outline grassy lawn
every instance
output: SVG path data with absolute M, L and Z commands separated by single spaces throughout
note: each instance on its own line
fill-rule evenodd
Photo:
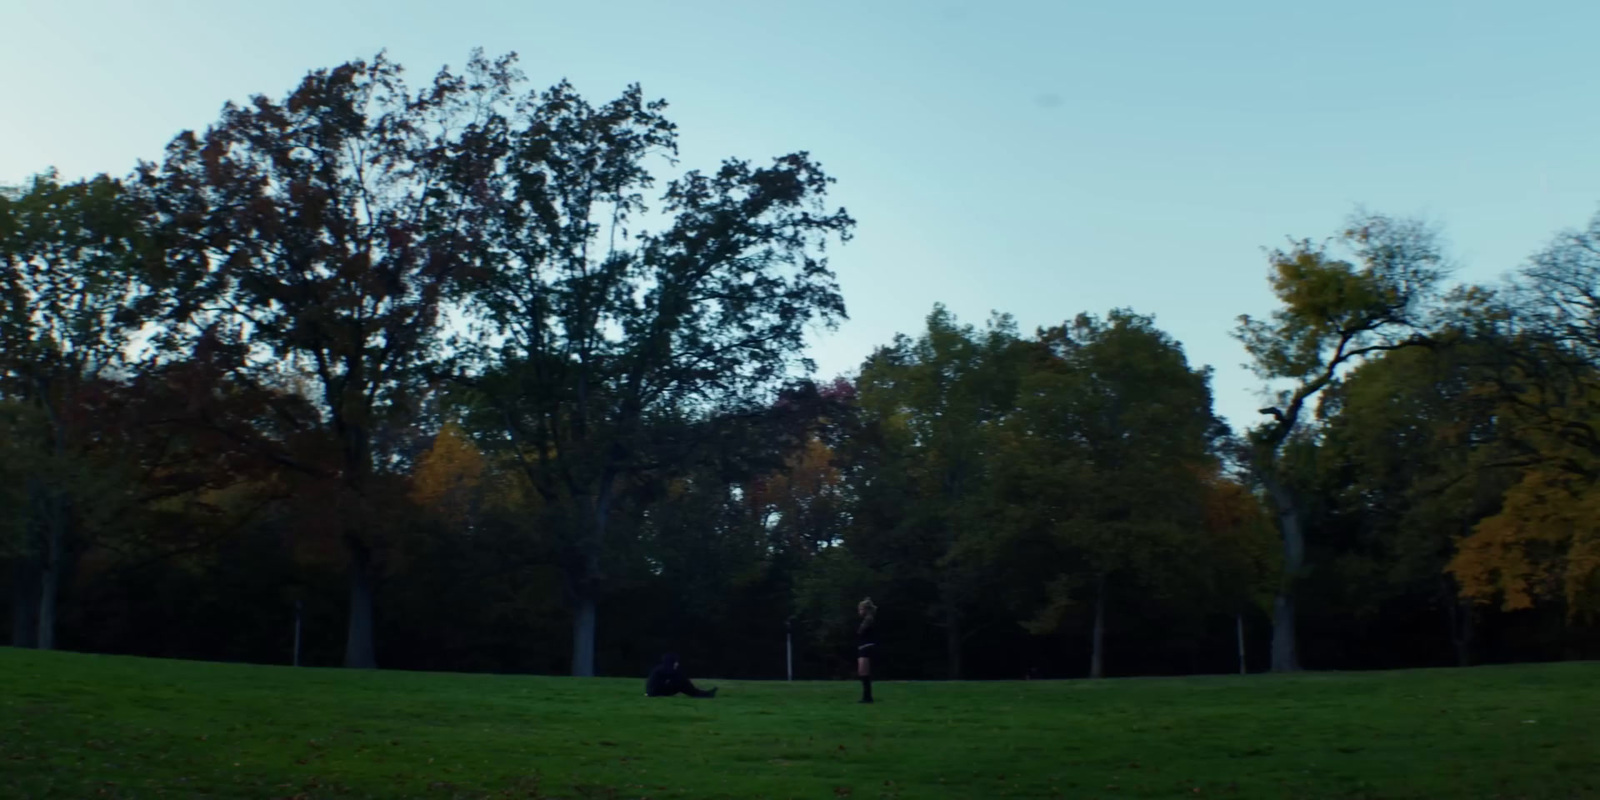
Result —
M 176 797 L 665 797 L 768 798 L 1225 797 L 1519 798 L 1600 797 L 1600 663 L 1380 673 L 1052 682 L 878 684 L 878 705 L 856 705 L 857 685 L 845 683 L 722 682 L 721 697 L 708 701 L 642 698 L 642 681 L 295 669 L 0 650 L 0 798 Z

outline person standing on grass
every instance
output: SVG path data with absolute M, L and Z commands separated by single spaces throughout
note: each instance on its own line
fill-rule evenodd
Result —
M 695 698 L 715 698 L 717 691 L 716 686 L 709 690 L 698 689 L 679 669 L 680 665 L 676 654 L 668 653 L 663 656 L 661 662 L 648 674 L 646 686 L 646 697 L 663 697 L 681 694 Z
M 858 603 L 858 615 L 861 620 L 858 630 L 857 661 L 858 674 L 862 687 L 862 696 L 859 703 L 873 703 L 872 683 L 871 660 L 876 653 L 877 641 L 875 622 L 877 608 L 869 596 Z

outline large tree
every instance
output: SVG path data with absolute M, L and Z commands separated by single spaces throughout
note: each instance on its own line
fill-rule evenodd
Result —
M 855 444 L 850 473 L 857 500 L 849 546 L 864 563 L 877 567 L 888 581 L 905 585 L 908 596 L 897 603 L 909 604 L 911 597 L 927 597 L 926 612 L 944 632 L 947 672 L 953 680 L 963 676 L 963 648 L 976 629 L 970 616 L 994 584 L 989 542 L 996 529 L 990 520 L 993 429 L 1013 409 L 1024 351 L 1012 319 L 997 315 L 981 330 L 961 323 L 941 305 L 927 316 L 926 328 L 918 337 L 898 336 L 892 345 L 877 350 L 865 363 L 856 385 L 865 435 Z
M 1277 536 L 1266 508 L 1248 482 L 1232 475 L 1220 461 L 1213 469 L 1203 471 L 1205 519 L 1203 529 L 1205 538 L 1199 553 L 1202 576 L 1207 579 L 1216 610 L 1233 613 L 1240 674 L 1249 672 L 1245 627 L 1246 613 L 1257 607 L 1268 608 L 1278 575 Z
M 220 120 L 201 134 L 184 132 L 172 141 L 162 164 L 141 164 L 138 181 L 164 225 L 169 257 L 157 277 L 174 299 L 168 330 L 205 334 L 246 348 L 233 380 L 281 384 L 308 374 L 334 454 L 325 461 L 296 466 L 340 487 L 334 507 L 329 509 L 348 562 L 349 602 L 345 665 L 374 667 L 373 596 L 381 532 L 370 522 L 373 479 L 395 465 L 391 447 L 396 430 L 415 409 L 424 378 L 422 368 L 434 355 L 441 305 L 472 254 L 482 219 L 463 198 L 483 190 L 491 160 L 482 148 L 486 108 L 504 99 L 514 79 L 509 59 L 492 62 L 475 53 L 463 75 L 443 70 L 419 92 L 406 87 L 398 65 L 381 56 L 312 72 L 281 100 L 257 95 L 247 105 L 226 104 Z
M 1444 567 L 1456 554 L 1458 541 L 1500 506 L 1501 496 L 1529 460 L 1506 440 L 1491 381 L 1499 353 L 1515 344 L 1459 328 L 1436 330 L 1437 347 L 1411 348 L 1385 353 L 1360 365 L 1327 393 L 1318 416 L 1325 419 L 1319 459 L 1319 481 L 1328 503 L 1353 529 L 1344 541 L 1346 558 L 1365 560 L 1372 583 L 1346 589 L 1367 595 L 1369 607 L 1411 597 L 1419 610 L 1431 604 L 1441 612 L 1459 665 L 1470 663 L 1475 614 Z
M 1300 435 L 1316 399 L 1349 368 L 1374 354 L 1424 343 L 1431 301 L 1446 269 L 1434 231 L 1419 223 L 1380 216 L 1359 216 L 1336 238 L 1346 254 L 1306 239 L 1270 253 L 1270 286 L 1282 306 L 1264 320 L 1241 315 L 1235 334 L 1252 358 L 1252 367 L 1261 378 L 1290 384 L 1277 393 L 1277 404 L 1261 410 L 1271 420 L 1251 430 L 1253 471 L 1273 502 L 1283 546 L 1284 581 L 1274 601 L 1272 667 L 1276 672 L 1300 669 L 1295 640 L 1295 585 L 1305 567 L 1304 490 L 1284 454 Z
M 1465 539 L 1450 566 L 1466 597 L 1482 602 L 1497 600 L 1509 611 L 1548 602 L 1563 605 L 1571 618 L 1600 616 L 1600 526 L 1595 525 L 1595 510 L 1600 507 L 1600 214 L 1584 228 L 1562 232 L 1524 267 L 1504 306 L 1515 327 L 1511 345 L 1503 348 L 1495 381 L 1495 411 L 1508 444 L 1531 463 L 1495 515 L 1481 521 Z
M 37 177 L 23 190 L 0 194 L 0 398 L 27 409 L 14 418 L 20 438 L 9 442 L 12 458 L 28 458 L 32 464 L 25 477 L 24 543 L 16 555 L 13 609 L 13 644 L 54 648 L 57 600 L 85 499 L 94 493 L 72 483 L 83 475 L 81 458 L 82 426 L 74 426 L 72 412 L 89 386 L 115 373 L 126 364 L 128 347 L 142 320 L 138 314 L 149 298 L 138 273 L 147 242 L 138 209 L 119 182 L 105 177 L 63 184 L 52 173 Z
M 810 362 L 802 357 L 805 334 L 813 324 L 831 325 L 844 317 L 843 299 L 822 250 L 829 241 L 848 238 L 854 222 L 843 210 L 824 206 L 830 179 L 807 153 L 793 153 L 762 165 L 731 158 L 712 172 L 690 171 L 666 183 L 657 208 L 647 209 L 645 194 L 655 186 L 652 161 L 671 161 L 677 135 L 661 101 L 647 102 L 637 85 L 597 107 L 563 83 L 528 97 L 498 120 L 489 140 L 502 157 L 482 196 L 494 222 L 479 254 L 483 271 L 473 287 L 471 315 L 483 328 L 488 371 L 477 384 L 484 409 L 490 409 L 567 545 L 564 566 L 573 617 L 572 674 L 593 676 L 598 610 L 617 495 L 630 477 L 647 471 L 662 479 L 754 429 L 740 423 L 771 417 L 773 393 Z
M 1086 599 L 1093 609 L 1089 677 L 1103 676 L 1106 609 L 1116 583 L 1159 593 L 1201 543 L 1210 435 L 1214 429 L 1208 369 L 1190 367 L 1179 344 L 1154 326 L 1152 319 L 1119 309 L 1103 320 L 1084 313 L 1071 324 L 1042 332 L 1037 344 L 1038 356 L 1021 383 L 1015 411 L 1004 422 L 1009 479 L 1004 485 L 1014 519 L 1023 526 L 1037 528 L 1056 541 L 1068 560 L 1054 574 L 1046 604 L 1030 626 L 1040 633 L 1056 630 L 1065 611 Z

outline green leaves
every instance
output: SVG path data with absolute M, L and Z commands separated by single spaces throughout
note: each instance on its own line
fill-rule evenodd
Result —
M 61 185 L 53 173 L 37 176 L 26 190 L 11 197 L 0 196 L 0 392 L 42 400 L 52 386 L 88 378 L 124 362 L 131 334 L 144 321 L 136 312 L 146 295 L 140 272 L 147 244 L 139 211 L 120 183 L 104 176 Z
M 934 308 L 920 337 L 901 337 L 869 358 L 857 383 L 865 428 L 850 475 L 858 501 L 847 545 L 903 597 L 921 597 L 959 645 L 965 620 L 1008 619 L 1043 634 L 1060 630 L 1085 610 L 1083 591 L 1097 592 L 1108 575 L 1121 583 L 1182 593 L 1175 583 L 1202 554 L 1205 486 L 1213 427 L 1208 370 L 1190 368 L 1180 346 L 1146 317 L 1120 309 L 1101 319 L 1084 313 L 1068 324 L 1022 339 L 1009 317 L 995 315 L 983 329 L 960 324 L 942 307 Z
M 1263 379 L 1292 379 L 1301 385 L 1285 394 L 1284 413 L 1296 419 L 1304 400 L 1326 386 L 1346 363 L 1374 352 L 1396 348 L 1421 331 L 1428 321 L 1429 305 L 1447 269 L 1434 232 L 1420 223 L 1374 215 L 1355 218 L 1338 239 L 1350 257 L 1338 258 L 1326 247 L 1303 239 L 1287 249 L 1269 252 L 1270 284 L 1281 305 L 1266 321 L 1241 315 L 1235 334 L 1252 358 L 1252 366 Z
M 1056 579 L 1047 613 L 1058 614 L 1065 599 L 1059 595 L 1074 584 L 1093 588 L 1103 576 L 1112 575 L 1147 586 L 1159 586 L 1186 561 L 1180 554 L 1198 546 L 1203 517 L 1203 478 L 1209 462 L 1209 432 L 1213 424 L 1208 371 L 1189 368 L 1180 346 L 1145 317 L 1120 309 L 1104 321 L 1082 314 L 1069 326 L 1041 332 L 1036 359 L 1022 381 L 1017 411 L 1006 419 L 1006 474 L 1015 484 L 1008 490 L 1014 505 L 1023 505 L 1021 523 L 1055 539 L 1083 571 L 1071 580 Z
M 545 503 L 548 524 L 559 531 L 569 586 L 592 635 L 593 611 L 605 570 L 619 548 L 614 532 L 650 509 L 654 499 L 637 485 L 666 485 L 690 475 L 742 481 L 785 444 L 800 445 L 809 388 L 792 380 L 812 365 L 801 356 L 810 325 L 832 326 L 845 316 L 843 300 L 823 253 L 829 242 L 847 240 L 855 222 L 843 211 L 825 206 L 831 180 L 805 152 L 774 158 L 768 167 L 731 159 L 714 173 L 689 172 L 669 182 L 659 196 L 658 227 L 644 227 L 645 192 L 654 186 L 653 160 L 670 162 L 678 143 L 663 102 L 645 102 L 637 85 L 603 106 L 592 106 L 564 83 L 527 97 L 477 134 L 472 146 L 489 157 L 472 186 L 473 208 L 486 222 L 472 248 L 472 268 L 458 295 L 462 314 L 489 343 L 465 349 L 483 375 L 463 398 L 478 425 L 501 432 L 499 440 Z M 592 672 L 592 640 L 580 631 L 574 669 L 580 675 Z M 634 517 L 613 521 L 613 509 Z

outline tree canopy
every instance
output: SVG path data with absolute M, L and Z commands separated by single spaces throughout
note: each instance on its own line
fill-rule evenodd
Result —
M 514 58 L 479 53 L 414 85 L 387 55 L 312 71 L 286 92 L 225 105 L 213 125 L 176 135 L 161 156 L 118 177 L 41 175 L 0 195 L 0 570 L 13 645 L 159 656 L 413 669 L 634 675 L 673 650 L 703 675 L 821 678 L 850 675 L 858 600 L 874 597 L 887 678 L 1020 678 L 1440 665 L 1600 656 L 1600 302 L 1600 217 L 1558 236 L 1498 284 L 1452 285 L 1442 233 L 1413 220 L 1359 212 L 1327 241 L 1296 239 L 1265 254 L 1275 307 L 1240 316 L 1233 331 L 1271 400 L 1236 433 L 1213 410 L 1212 374 L 1148 313 L 1060 306 L 1050 324 L 1027 332 L 1003 312 L 975 324 L 936 304 L 916 330 L 859 346 L 869 355 L 850 374 L 817 376 L 807 346 L 845 319 L 846 296 L 830 259 L 857 222 L 831 198 L 835 179 L 809 151 L 683 167 L 670 108 L 635 84 L 594 103 L 567 81 L 532 90 Z

